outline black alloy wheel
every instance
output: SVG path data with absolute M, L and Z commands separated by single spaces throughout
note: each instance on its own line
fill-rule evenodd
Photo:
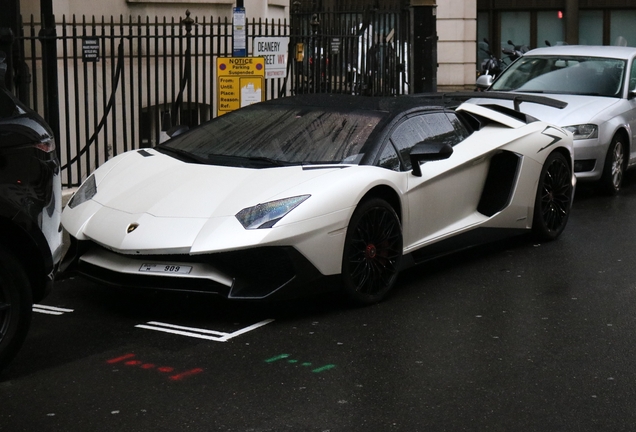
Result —
M 342 272 L 344 290 L 349 299 L 356 304 L 364 305 L 376 303 L 385 297 L 394 284 L 398 274 L 399 263 L 402 256 L 403 249 L 402 230 L 400 221 L 394 209 L 384 200 L 374 198 L 362 202 L 355 211 L 352 217 L 346 234 L 343 257 Z
M 619 191 L 621 187 L 626 167 L 626 149 L 621 136 L 617 134 L 613 138 L 608 149 L 601 179 L 601 186 L 608 195 L 616 195 Z
M 31 320 L 32 296 L 30 283 L 19 261 L 8 251 L 0 245 L 0 371 L 10 362 L 17 353 L 27 335 Z
M 561 153 L 553 152 L 546 160 L 542 169 L 539 181 L 535 203 L 533 226 L 533 231 L 538 240 L 554 240 L 562 233 L 567 223 L 571 209 L 573 193 L 571 169 L 565 157 Z

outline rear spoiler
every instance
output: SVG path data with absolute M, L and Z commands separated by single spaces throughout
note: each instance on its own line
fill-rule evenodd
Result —
M 477 99 L 490 99 L 509 100 L 513 101 L 515 111 L 520 111 L 519 107 L 521 103 L 526 102 L 535 103 L 559 109 L 565 108 L 569 103 L 543 96 L 527 94 L 523 94 L 508 92 L 501 92 L 489 91 L 487 92 L 465 92 L 443 93 L 442 96 L 442 100 L 453 99 L 465 100 L 474 98 Z

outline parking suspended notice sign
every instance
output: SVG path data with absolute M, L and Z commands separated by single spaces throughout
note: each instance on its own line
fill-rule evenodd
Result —
M 265 93 L 265 59 L 262 57 L 218 57 L 217 62 L 217 115 L 219 116 L 226 113 L 257 102 L 264 101 Z

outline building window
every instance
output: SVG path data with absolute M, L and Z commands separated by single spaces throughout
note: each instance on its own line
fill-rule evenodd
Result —
M 599 10 L 581 10 L 579 13 L 579 45 L 603 45 L 603 12 Z
M 479 68 L 483 61 L 490 57 L 486 51 L 490 49 L 489 44 L 484 41 L 484 39 L 488 40 L 489 36 L 489 14 L 486 12 L 479 12 L 477 19 L 477 67 Z M 498 53 L 494 53 L 499 57 Z
M 611 45 L 626 46 L 630 46 L 632 47 L 636 46 L 636 26 L 633 25 L 636 21 L 636 11 L 632 10 L 612 10 L 611 14 L 610 41 Z
M 530 35 L 530 12 L 501 12 L 501 49 L 505 48 L 510 49 L 511 47 L 508 43 L 509 39 L 516 45 L 524 45 L 529 47 L 531 46 Z
M 536 46 L 539 47 L 547 46 L 549 42 L 551 46 L 564 44 L 565 40 L 565 32 L 563 20 L 558 11 L 541 11 L 537 13 L 537 42 Z

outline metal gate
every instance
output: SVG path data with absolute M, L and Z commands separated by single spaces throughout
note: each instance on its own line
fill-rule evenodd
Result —
M 217 57 L 232 56 L 232 23 L 228 19 L 191 17 L 188 11 L 185 17 L 178 19 L 123 18 L 106 20 L 63 18 L 56 26 L 59 121 L 58 153 L 63 166 L 62 176 L 65 187 L 78 186 L 92 171 L 114 156 L 128 150 L 154 146 L 160 142 L 162 135 L 170 126 L 181 125 L 193 127 L 214 117 L 217 98 L 215 65 Z M 43 74 L 42 49 L 43 37 L 40 24 L 32 20 L 22 24 L 23 34 L 15 42 L 23 45 L 24 57 L 14 62 L 14 89 L 22 101 L 46 117 L 46 78 Z M 289 36 L 288 21 L 253 20 L 247 23 L 248 40 L 261 36 Z M 271 99 L 286 93 L 284 79 L 267 79 L 264 97 Z M 252 51 L 252 44 L 248 42 L 248 56 Z
M 292 61 L 292 87 L 296 93 L 328 92 L 361 95 L 395 95 L 409 93 L 410 20 L 409 10 L 402 1 L 388 1 L 378 2 L 371 8 L 368 1 L 337 1 L 324 7 L 316 2 L 293 2 L 291 15 L 292 35 L 291 51 Z
M 32 19 L 22 23 L 22 34 L 13 42 L 19 44 L 21 56 L 13 59 L 13 87 L 19 98 L 45 117 L 52 125 L 58 136 L 58 153 L 63 166 L 62 176 L 65 187 L 78 186 L 92 171 L 117 154 L 133 149 L 156 146 L 169 126 L 179 125 L 195 126 L 216 116 L 216 58 L 232 55 L 232 22 L 225 18 L 187 16 L 177 19 L 131 17 L 105 20 L 65 18 L 44 28 Z M 266 80 L 265 97 L 270 99 L 293 94 L 320 92 L 333 92 L 360 95 L 394 95 L 412 92 L 410 80 L 411 16 L 406 0 L 386 0 L 370 9 L 360 6 L 367 2 L 355 0 L 330 2 L 336 6 L 324 9 L 314 1 L 304 7 L 296 0 L 292 6 L 291 21 L 252 20 L 247 22 L 247 54 L 252 55 L 253 38 L 265 36 L 290 37 L 287 77 Z M 43 71 L 53 69 L 58 73 L 57 86 Z M 57 56 L 42 49 L 45 45 L 56 44 Z

